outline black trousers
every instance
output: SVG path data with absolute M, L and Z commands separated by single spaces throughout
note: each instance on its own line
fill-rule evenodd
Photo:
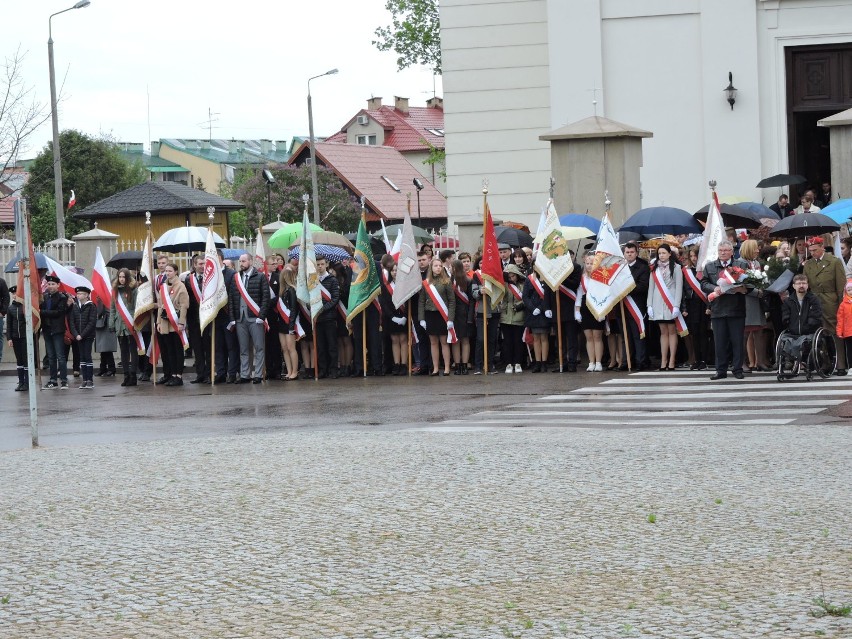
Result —
M 631 357 L 631 363 L 634 368 L 638 368 L 649 365 L 646 345 L 647 336 L 645 339 L 640 339 L 639 328 L 630 316 L 627 320 L 627 325 Z M 649 322 L 646 322 L 646 334 L 649 328 Z
M 153 367 L 147 354 L 138 355 L 138 363 L 137 368 L 140 374 L 144 374 L 146 373 L 150 375 L 152 373 Z M 141 334 L 147 349 L 147 347 L 151 344 L 152 332 L 143 330 Z
M 321 377 L 336 374 L 338 369 L 337 326 L 335 321 L 323 321 L 315 323 L 315 328 L 317 344 L 317 374 Z
M 501 327 L 503 335 L 503 345 L 502 350 L 503 362 L 508 365 L 521 364 L 524 362 L 526 349 L 524 348 L 523 339 L 524 326 L 519 326 L 506 324 L 502 324 Z
M 579 355 L 579 324 L 573 320 L 561 322 L 562 331 L 563 351 L 565 358 L 564 364 L 577 364 Z M 552 350 L 555 355 L 554 359 L 558 364 L 558 335 L 553 337 L 555 346 Z
M 167 378 L 177 375 L 182 375 L 184 367 L 184 350 L 179 335 L 175 332 L 162 334 L 158 333 L 158 341 L 161 351 L 164 375 Z
M 77 341 L 78 350 L 80 359 L 81 378 L 85 381 L 93 381 L 93 368 L 92 351 L 94 344 L 94 337 L 90 337 Z
M 283 354 L 282 354 L 279 336 L 279 328 L 281 320 L 277 313 L 274 311 L 268 314 L 267 320 L 269 325 L 269 329 L 265 335 L 265 365 L 267 377 L 276 379 L 281 376 Z
M 740 317 L 730 317 L 712 318 L 711 320 L 715 343 L 715 366 L 717 374 L 726 375 L 729 352 L 731 359 L 731 368 L 733 372 L 742 372 L 744 343 L 745 316 Z
M 128 335 L 120 336 L 118 338 L 124 376 L 128 376 L 136 373 L 139 361 L 139 357 L 135 341 Z
M 367 326 L 367 344 L 368 366 L 375 374 L 384 371 L 383 342 L 383 331 L 380 330 L 381 326 L 380 316 L 375 306 L 370 305 L 365 311 L 354 317 L 352 323 L 353 357 L 354 361 L 353 366 L 355 371 L 363 373 L 363 330 L 364 318 L 366 314 Z M 428 335 L 425 340 L 428 346 Z
M 488 320 L 487 326 L 488 336 L 488 352 L 489 358 L 488 367 L 484 366 L 484 335 L 483 314 L 477 314 L 476 319 L 476 327 L 477 333 L 475 353 L 475 369 L 487 372 L 493 369 L 496 356 L 497 344 L 500 328 L 500 315 L 494 312 Z
M 240 366 L 239 345 L 236 332 L 226 329 L 229 319 L 220 320 L 217 316 L 216 323 L 215 339 L 216 341 L 215 364 L 216 376 L 238 377 L 240 372 Z
M 197 377 L 208 377 L 210 372 L 209 358 L 209 349 L 205 350 L 199 322 L 190 318 L 187 325 L 187 331 L 189 342 L 194 358 L 194 370 Z

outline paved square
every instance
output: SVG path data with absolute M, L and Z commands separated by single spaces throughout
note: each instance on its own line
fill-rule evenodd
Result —
M 811 617 L 818 595 L 835 604 L 852 604 L 852 526 L 849 430 L 843 426 L 767 426 L 675 427 L 614 430 L 551 428 L 313 432 L 302 430 L 268 434 L 79 446 L 0 453 L 3 487 L 0 493 L 0 637 L 92 638 L 97 637 L 462 637 L 852 637 L 852 618 Z

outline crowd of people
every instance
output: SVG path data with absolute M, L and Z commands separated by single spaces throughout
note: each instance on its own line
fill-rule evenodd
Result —
M 826 250 L 827 238 L 818 236 L 789 242 L 768 242 L 758 239 L 724 241 L 717 247 L 719 258 L 698 269 L 699 246 L 681 246 L 682 238 L 623 246 L 624 257 L 636 285 L 628 295 L 636 313 L 625 313 L 618 305 L 601 321 L 585 305 L 581 280 L 594 269 L 594 250 L 575 258 L 573 271 L 555 294 L 536 277 L 532 250 L 499 245 L 506 291 L 497 307 L 484 303 L 484 283 L 478 272 L 480 255 L 422 246 L 417 257 L 424 288 L 399 309 L 392 302 L 397 266 L 392 255 L 383 255 L 377 265 L 382 285 L 378 297 L 349 323 L 346 311 L 352 274 L 351 264 L 318 257 L 316 264 L 322 291 L 322 308 L 314 322 L 296 297 L 297 265 L 274 253 L 262 269 L 245 253 L 235 265 L 220 257 L 228 300 L 214 320 L 202 330 L 199 321 L 204 256 L 194 255 L 190 272 L 182 273 L 166 254 L 157 257 L 156 306 L 141 327 L 131 323 L 137 300 L 137 273 L 123 267 L 113 280 L 113 303 L 92 302 L 88 288 L 79 286 L 74 297 L 61 291 L 59 279 L 48 274 L 41 303 L 41 329 L 49 378 L 42 388 L 68 388 L 68 360 L 73 354 L 72 375 L 81 377 L 80 389 L 94 388 L 94 378 L 123 374 L 122 387 L 154 380 L 154 356 L 160 359 L 155 382 L 168 387 L 183 386 L 187 353 L 193 357 L 194 384 L 259 384 L 266 380 L 294 381 L 300 379 L 416 374 L 430 376 L 575 372 L 586 363 L 586 372 L 641 370 L 714 369 L 713 380 L 772 368 L 775 338 L 784 329 L 803 336 L 821 325 L 838 338 L 837 374 L 846 375 L 847 350 L 852 344 L 852 283 L 848 283 L 851 238 L 843 241 L 843 256 L 836 257 Z M 21 303 L 7 301 L 6 338 L 16 354 L 20 391 L 27 390 L 26 343 Z M 773 294 L 752 280 L 724 282 L 725 274 L 765 272 L 771 258 L 797 273 L 788 289 Z M 93 353 L 99 353 L 99 370 L 94 370 Z M 151 352 L 152 336 L 158 352 Z

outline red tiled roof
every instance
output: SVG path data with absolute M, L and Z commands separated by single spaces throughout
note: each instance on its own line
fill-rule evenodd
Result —
M 322 142 L 314 144 L 318 161 L 332 169 L 336 174 L 358 197 L 365 196 L 367 207 L 387 220 L 403 221 L 407 204 L 406 193 L 412 192 L 412 219 L 417 217 L 417 196 L 412 179 L 417 178 L 425 185 L 420 194 L 420 214 L 422 218 L 437 220 L 447 218 L 447 203 L 445 197 L 407 161 L 399 151 L 391 147 Z M 291 165 L 300 163 L 300 156 L 307 155 L 308 147 L 306 141 L 298 148 L 289 161 Z M 395 191 L 381 176 L 386 177 L 399 188 L 400 192 Z
M 18 199 L 17 197 L 13 196 L 11 197 L 5 197 L 0 200 L 0 224 L 5 225 L 14 225 L 14 201 Z
M 407 114 L 393 107 L 385 105 L 376 110 L 361 110 L 337 133 L 330 137 L 325 142 L 346 142 L 346 131 L 355 121 L 358 115 L 365 114 L 385 128 L 385 137 L 384 146 L 394 147 L 400 152 L 425 150 L 429 147 L 420 140 L 426 140 L 433 146 L 440 149 L 444 149 L 444 137 L 430 133 L 427 129 L 444 130 L 444 109 L 428 107 L 410 107 Z

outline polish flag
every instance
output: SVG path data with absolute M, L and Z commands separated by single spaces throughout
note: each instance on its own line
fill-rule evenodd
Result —
M 389 253 L 393 258 L 395 262 L 398 262 L 402 247 L 402 231 L 403 230 L 399 229 L 397 237 L 393 245 L 389 251 Z
M 69 200 L 67 209 L 70 210 L 76 203 L 76 198 L 74 190 L 72 188 L 71 193 L 71 195 Z
M 85 286 L 91 290 L 95 290 L 92 284 L 87 278 L 68 269 L 49 257 L 45 255 L 45 259 L 47 263 L 47 273 L 55 276 L 60 279 L 60 289 L 73 297 L 76 293 L 75 292 L 76 287 L 81 286 Z
M 107 268 L 101 253 L 100 247 L 96 247 L 96 253 L 94 266 L 92 276 L 93 291 L 92 300 L 95 302 L 100 301 L 105 307 L 110 308 L 112 301 L 112 291 L 111 284 Z

